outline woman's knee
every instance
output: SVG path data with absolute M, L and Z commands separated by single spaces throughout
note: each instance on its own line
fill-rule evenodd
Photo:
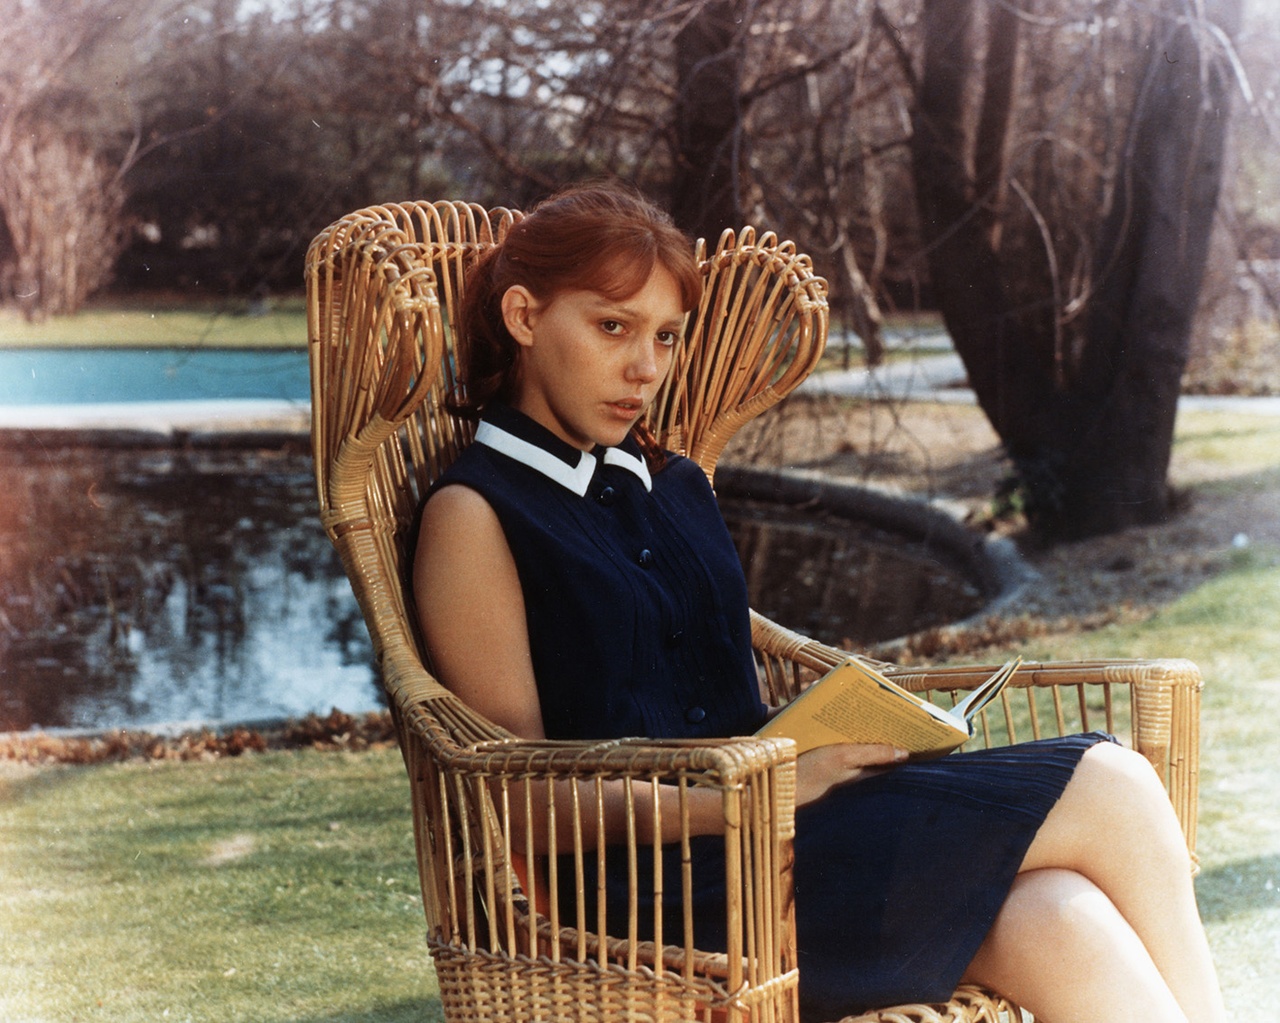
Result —
M 1141 1012 L 1121 1011 L 1118 1015 L 1173 1021 L 1185 1019 L 1134 929 L 1105 892 L 1085 876 L 1072 870 L 1048 868 L 1023 873 L 1017 878 L 992 929 L 966 973 L 966 979 L 998 989 L 1048 1018 L 1103 1018 L 1101 1009 L 1141 1008 Z
M 1130 748 L 1111 742 L 1099 742 L 1084 752 L 1078 770 L 1100 774 L 1106 783 L 1129 786 L 1146 795 L 1164 795 L 1164 787 L 1155 769 L 1145 756 Z
M 1069 869 L 1048 868 L 1020 875 L 1010 891 L 1004 910 L 1010 918 L 1026 921 L 1026 927 L 1033 930 L 1039 938 L 1074 948 L 1080 942 L 1097 933 L 1099 926 L 1115 910 L 1107 897 L 1088 877 Z
M 1126 926 L 1107 896 L 1085 876 L 1069 869 L 1045 868 L 1023 873 L 1017 878 L 973 966 L 976 974 L 995 974 L 1007 969 L 1029 968 L 1024 960 L 1056 963 L 1076 971 L 1087 968 L 1097 957 L 1109 954 L 1115 948 L 1116 930 Z
M 1088 802 L 1106 808 L 1098 810 L 1124 829 L 1135 827 L 1171 838 L 1181 845 L 1181 837 L 1174 811 L 1163 783 L 1149 761 L 1136 751 L 1111 743 L 1100 743 L 1086 752 L 1072 781 L 1090 789 Z
M 1090 867 L 1101 855 L 1105 858 L 1141 853 L 1141 859 L 1149 864 L 1154 856 L 1174 866 L 1190 860 L 1171 804 L 1156 771 L 1142 755 L 1113 743 L 1099 743 L 1085 753 L 1064 793 L 1040 829 L 1024 864 L 1024 870 L 1061 866 L 1093 876 Z

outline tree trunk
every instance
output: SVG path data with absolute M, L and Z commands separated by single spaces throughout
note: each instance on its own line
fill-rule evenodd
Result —
M 1001 240 L 1001 224 L 999 214 L 1007 188 L 1006 163 L 1007 139 L 1012 112 L 1018 65 L 1018 49 L 1020 14 L 1012 5 L 991 4 L 987 12 L 985 69 L 982 100 L 976 133 L 974 169 L 976 197 L 980 205 L 993 249 L 999 251 Z
M 1097 262 L 1104 274 L 1091 302 L 1087 341 L 1074 387 L 1088 412 L 1087 427 L 1072 423 L 1076 435 L 1065 474 L 1065 521 L 1081 534 L 1110 531 L 1131 524 L 1161 521 L 1169 509 L 1168 475 L 1176 410 L 1218 199 L 1233 78 L 1225 61 L 1214 59 L 1208 39 L 1194 36 L 1192 27 L 1181 19 L 1153 35 L 1145 82 L 1132 120 L 1117 202 L 1102 230 Z M 1206 5 L 1206 16 L 1234 39 L 1240 20 L 1240 0 L 1221 0 Z
M 1203 26 L 1175 17 L 1156 22 L 1145 81 L 1130 119 L 1127 150 L 1117 160 L 1123 187 L 1099 240 L 1094 265 L 1100 268 L 1075 372 L 1055 370 L 1055 342 L 1050 323 L 1028 319 L 1009 298 L 1001 265 L 972 168 L 965 98 L 982 78 L 975 54 L 973 0 L 925 0 L 925 61 L 913 124 L 912 157 L 922 229 L 938 304 L 980 403 L 1011 458 L 1029 517 L 1049 538 L 1072 538 L 1162 520 L 1169 511 L 1168 469 L 1177 404 L 1219 187 L 1232 77 Z M 1210 0 L 1205 16 L 1233 38 L 1239 23 L 1240 0 Z M 993 143 L 989 129 L 975 159 L 985 171 Z
M 979 208 L 968 152 L 966 97 L 979 70 L 974 51 L 974 0 L 926 0 L 924 14 L 925 57 L 913 119 L 911 154 L 921 229 L 926 248 L 931 284 L 950 336 L 964 363 L 978 401 L 1014 460 L 1032 456 L 1042 446 L 1039 434 L 1042 394 L 1054 387 L 1035 348 L 1035 338 L 1017 316 L 1003 284 L 1003 270 L 993 246 L 988 221 Z
M 672 192 L 673 217 L 682 229 L 713 244 L 723 230 L 742 226 L 739 167 L 743 140 L 741 91 L 743 14 L 741 0 L 707 0 L 675 37 L 678 92 L 675 107 L 675 171 Z

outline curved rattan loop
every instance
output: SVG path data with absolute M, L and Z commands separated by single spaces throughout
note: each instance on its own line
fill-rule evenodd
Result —
M 815 275 L 809 257 L 797 254 L 792 243 L 779 244 L 772 232 L 757 240 L 753 227 L 724 233 L 715 251 L 708 255 L 700 242 L 697 254 L 705 279 L 703 295 L 673 361 L 673 368 L 648 414 L 649 425 L 671 448 L 698 461 L 710 479 L 726 443 L 742 425 L 787 396 L 813 370 L 821 356 L 827 332 L 826 281 Z
M 711 742 L 627 740 L 598 743 L 520 741 L 475 713 L 431 676 L 416 631 L 408 572 L 414 514 L 424 492 L 472 439 L 473 427 L 447 414 L 443 399 L 459 387 L 452 325 L 470 264 L 520 219 L 520 212 L 460 202 L 408 202 L 369 207 L 341 218 L 314 239 L 305 262 L 312 390 L 312 440 L 321 520 L 343 561 L 370 630 L 408 771 L 424 909 L 446 1017 L 451 1023 L 497 1019 L 795 1021 L 798 977 L 791 910 L 791 842 L 794 832 L 794 747 L 791 743 L 750 738 Z M 818 363 L 827 333 L 826 285 L 792 243 L 747 227 L 724 234 L 711 252 L 700 242 L 697 255 L 706 283 L 669 377 L 649 412 L 649 423 L 667 446 L 695 458 L 709 477 L 734 430 L 790 393 Z M 729 948 L 712 954 L 698 949 L 687 909 L 683 944 L 638 941 L 634 905 L 627 933 L 609 934 L 583 911 L 582 866 L 587 856 L 633 870 L 640 839 L 599 851 L 581 841 L 594 787 L 609 781 L 635 792 L 661 785 L 714 789 L 723 804 Z M 1133 740 L 1165 776 L 1190 846 L 1194 844 L 1200 678 L 1189 661 L 1028 665 L 1018 676 L 1014 695 L 1050 694 L 1050 709 L 1016 713 L 1005 699 L 1006 739 L 1016 741 L 1015 724 L 1034 735 L 1098 726 L 1119 732 L 1126 712 L 1112 694 L 1128 692 Z M 848 655 L 753 615 L 753 638 L 764 687 L 775 703 L 791 698 L 808 681 Z M 1015 1006 L 967 986 L 943 1006 L 898 1006 L 850 1018 L 846 1023 L 981 1023 L 1022 1018 Z M 554 855 L 539 856 L 530 835 L 518 849 L 511 821 L 567 779 L 577 781 L 568 846 L 546 835 Z M 989 667 L 916 670 L 880 665 L 912 690 L 953 693 L 986 677 Z M 681 877 L 651 879 L 675 892 L 689 882 L 688 866 Z M 657 935 L 674 933 L 659 911 L 650 923 Z M 547 896 L 565 888 L 577 892 L 576 906 Z

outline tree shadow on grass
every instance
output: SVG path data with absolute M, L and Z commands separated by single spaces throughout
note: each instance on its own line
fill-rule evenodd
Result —
M 0 810 L 7 806 L 14 807 L 25 801 L 39 798 L 76 778 L 74 769 L 65 765 L 53 765 L 45 764 L 37 766 L 16 760 L 5 760 L 0 756 Z
M 1196 879 L 1196 894 L 1205 923 L 1223 922 L 1243 914 L 1280 908 L 1280 852 L 1227 863 L 1204 872 Z

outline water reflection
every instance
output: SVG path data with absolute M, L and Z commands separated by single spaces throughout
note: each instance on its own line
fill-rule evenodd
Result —
M 336 707 L 355 714 L 383 705 L 365 627 L 335 553 L 318 527 L 309 454 L 301 441 L 255 448 L 130 446 L 117 444 L 0 447 L 0 728 L 145 726 L 164 722 L 295 717 Z M 983 603 L 976 588 L 929 553 L 853 521 L 736 500 L 725 507 L 746 569 L 754 606 L 787 626 L 831 642 L 860 646 L 968 615 Z
M 773 504 L 731 499 L 722 504 L 747 575 L 751 606 L 787 627 L 830 643 L 855 649 L 968 617 L 980 611 L 987 598 L 961 567 L 949 563 L 944 549 L 880 529 L 861 521 L 812 509 L 793 510 Z
M 44 447 L 0 452 L 0 730 L 45 726 L 99 727 L 193 720 L 297 716 L 338 707 L 355 713 L 381 705 L 367 633 L 335 554 L 316 524 L 309 458 L 298 448 L 257 451 Z

